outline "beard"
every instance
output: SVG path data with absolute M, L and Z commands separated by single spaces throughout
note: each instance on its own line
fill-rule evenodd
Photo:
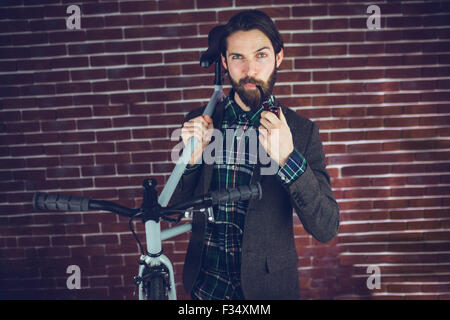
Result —
M 265 99 L 267 98 L 272 94 L 274 85 L 276 81 L 277 67 L 276 69 L 276 65 L 268 80 L 266 81 L 257 80 L 248 76 L 239 80 L 239 82 L 234 81 L 228 71 L 227 73 L 230 81 L 235 92 L 237 93 L 244 104 L 249 107 L 253 110 L 258 109 L 262 105 L 263 101 L 259 91 L 257 88 L 253 89 L 249 89 L 245 88 L 245 84 L 249 83 L 254 84 L 261 87 L 263 91 Z

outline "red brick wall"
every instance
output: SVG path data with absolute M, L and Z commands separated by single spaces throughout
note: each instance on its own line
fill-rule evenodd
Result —
M 381 8 L 381 30 L 367 29 L 367 2 L 314 0 L 308 1 L 181 0 L 177 1 L 124 1 L 9 0 L 0 5 L 0 94 L 1 98 L 0 167 L 0 298 L 133 298 L 132 277 L 137 271 L 138 248 L 128 229 L 127 220 L 106 213 L 43 213 L 32 210 L 31 199 L 34 192 L 67 193 L 114 201 L 130 206 L 139 206 L 142 178 L 153 176 L 162 186 L 172 170 L 170 135 L 188 111 L 206 103 L 212 92 L 212 71 L 199 68 L 199 57 L 206 48 L 208 31 L 242 9 L 257 8 L 267 12 L 275 21 L 285 39 L 286 49 L 276 93 L 286 105 L 319 124 L 335 193 L 341 210 L 341 225 L 339 235 L 329 244 L 320 244 L 305 232 L 299 220 L 295 218 L 296 243 L 300 257 L 299 272 L 303 299 L 450 298 L 450 2 L 444 1 L 372 1 Z M 174 262 L 180 298 L 186 298 L 180 282 L 188 234 L 164 243 L 165 252 Z M 66 29 L 66 8 L 73 3 L 81 5 L 81 30 Z M 81 269 L 81 290 L 67 290 L 68 265 L 78 265 Z M 381 289 L 368 289 L 368 266 L 380 267 Z M 138 225 L 139 235 L 143 237 L 143 227 Z

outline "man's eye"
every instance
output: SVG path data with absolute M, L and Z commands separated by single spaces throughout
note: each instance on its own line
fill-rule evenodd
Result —
M 241 56 L 239 55 L 234 55 L 233 54 L 232 59 L 236 60 L 237 59 L 241 59 Z
M 257 57 L 259 58 L 263 58 L 267 57 L 267 54 L 265 53 L 258 53 Z

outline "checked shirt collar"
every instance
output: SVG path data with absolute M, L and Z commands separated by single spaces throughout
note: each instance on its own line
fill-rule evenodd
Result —
M 226 99 L 225 112 L 223 121 L 225 121 L 230 125 L 237 122 L 248 122 L 250 126 L 255 127 L 253 128 L 258 128 L 260 124 L 260 119 L 262 111 L 265 109 L 261 106 L 257 109 L 252 109 L 249 111 L 245 111 L 236 103 L 234 99 L 234 94 L 235 92 L 233 88 Z M 271 106 L 275 104 L 275 99 L 273 95 L 270 95 L 267 101 Z

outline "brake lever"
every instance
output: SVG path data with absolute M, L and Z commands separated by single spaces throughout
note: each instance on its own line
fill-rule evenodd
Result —
M 205 208 L 196 209 L 200 212 L 203 213 L 206 211 L 207 219 L 209 222 L 213 222 L 215 221 L 214 216 L 214 212 L 212 207 L 210 206 L 205 209 Z M 186 218 L 192 218 L 193 213 L 195 209 L 192 207 L 186 210 L 185 209 L 184 216 Z
M 191 208 L 189 208 L 186 210 L 185 210 L 184 214 L 185 218 L 189 218 L 188 219 L 192 218 L 193 210 L 192 206 Z
M 213 209 L 212 207 L 208 207 L 207 210 L 208 221 L 213 223 L 214 222 L 215 222 Z

